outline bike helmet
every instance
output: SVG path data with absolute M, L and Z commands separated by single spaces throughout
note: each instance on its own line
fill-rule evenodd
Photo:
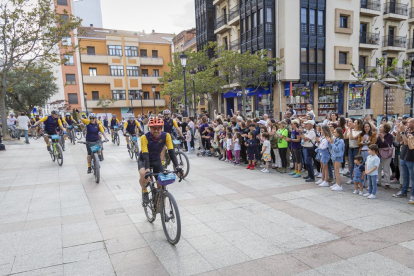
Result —
M 96 117 L 95 113 L 90 113 L 89 115 L 89 119 L 96 118 Z
M 167 109 L 163 111 L 163 115 L 171 115 L 171 114 L 170 110 Z
M 58 115 L 59 114 L 58 110 L 55 110 L 55 109 L 51 111 L 52 116 L 54 114 Z
M 129 115 L 128 118 L 128 120 L 134 119 L 135 118 L 134 115 Z
M 162 119 L 154 117 L 153 117 L 149 119 L 148 127 L 149 125 L 149 127 L 154 126 L 162 126 L 164 125 L 164 121 Z
M 68 112 L 67 114 L 66 112 L 66 116 L 70 116 L 72 115 Z
M 112 117 L 115 118 L 116 116 L 116 114 L 113 114 Z

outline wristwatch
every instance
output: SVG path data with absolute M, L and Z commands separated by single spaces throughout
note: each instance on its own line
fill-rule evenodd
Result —
M 405 132 L 401 132 L 402 135 L 405 135 Z

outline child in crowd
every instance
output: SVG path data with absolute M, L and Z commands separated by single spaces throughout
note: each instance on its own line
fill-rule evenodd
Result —
M 331 188 L 331 190 L 336 191 L 342 191 L 343 189 L 342 185 L 341 184 L 341 178 L 339 170 L 343 161 L 343 159 L 345 147 L 343 132 L 342 128 L 339 127 L 334 129 L 334 138 L 328 139 L 329 142 L 330 140 L 331 148 L 331 159 L 334 164 L 334 170 L 335 174 L 336 182 Z
M 190 128 L 187 124 L 186 128 L 185 141 L 186 141 L 188 150 L 187 153 L 191 153 L 191 146 L 192 134 L 190 130 Z
M 291 175 L 295 178 L 297 178 L 301 177 L 301 151 L 300 134 L 298 131 L 299 123 L 296 119 L 291 122 L 291 126 L 292 130 L 291 133 L 291 137 L 286 139 L 290 144 L 293 162 L 294 162 L 294 169 L 296 169 L 292 172 L 288 174 Z
M 226 147 L 227 153 L 227 161 L 225 162 L 231 162 L 232 160 L 232 153 L 231 149 L 232 143 L 232 136 L 231 132 L 228 132 L 227 135 L 227 144 L 226 142 L 227 149 Z
M 261 172 L 265 173 L 269 173 L 269 169 L 268 171 L 269 166 L 269 162 L 271 162 L 271 147 L 269 139 L 269 134 L 266 132 L 261 134 L 263 141 L 262 151 L 261 152 L 263 161 L 265 161 L 265 167 Z
M 355 189 L 353 193 L 356 194 L 363 195 L 363 180 L 365 176 L 365 167 L 363 163 L 363 158 L 361 155 L 357 155 L 356 157 L 355 155 L 354 163 L 353 180 L 355 185 Z M 359 188 L 359 192 L 358 190 Z
M 369 147 L 368 152 L 369 154 L 366 160 L 365 173 L 366 176 L 367 174 L 368 188 L 368 192 L 364 194 L 363 195 L 363 196 L 368 198 L 369 199 L 375 199 L 376 197 L 377 183 L 378 172 L 378 168 L 380 163 L 380 159 L 378 155 L 379 150 L 377 145 L 372 143 Z
M 247 148 L 247 152 L 248 160 L 249 164 L 246 169 L 249 169 L 254 170 L 255 164 L 255 155 L 257 148 L 256 144 L 256 140 L 254 138 L 254 131 L 253 133 L 252 131 L 248 133 L 248 139 L 245 144 Z
M 237 131 L 234 136 L 232 141 L 234 146 L 235 160 L 235 166 L 240 166 L 240 156 L 241 148 L 240 141 L 242 141 L 242 138 L 240 132 Z
M 315 114 L 313 110 L 313 107 L 310 103 L 309 105 L 308 103 L 307 108 L 306 116 L 310 116 L 310 120 L 315 120 Z

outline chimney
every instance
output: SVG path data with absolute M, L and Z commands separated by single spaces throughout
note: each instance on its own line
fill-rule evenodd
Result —
M 90 29 L 93 29 L 93 24 L 90 24 Z
M 155 30 L 152 30 L 152 34 L 155 34 Z

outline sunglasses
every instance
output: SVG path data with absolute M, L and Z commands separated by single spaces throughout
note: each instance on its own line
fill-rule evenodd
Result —
M 163 128 L 160 127 L 151 127 L 151 130 L 159 131 Z

